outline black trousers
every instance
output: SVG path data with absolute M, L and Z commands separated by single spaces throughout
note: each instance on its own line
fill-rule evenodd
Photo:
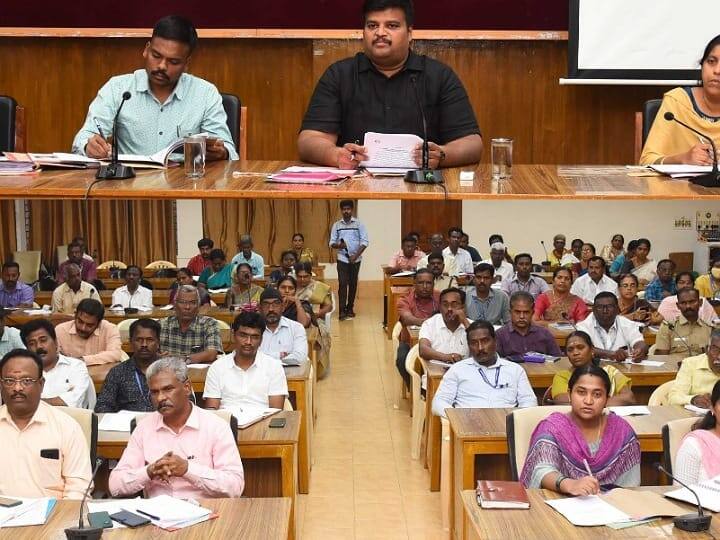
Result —
M 361 262 L 352 263 L 348 263 L 337 261 L 337 270 L 339 285 L 338 295 L 340 312 L 346 312 L 353 309 L 357 289 L 357 285 Z
M 405 367 L 406 358 L 409 352 L 411 347 L 407 343 L 400 341 L 398 346 L 396 360 L 396 366 L 399 373 L 403 379 L 406 387 L 410 388 L 411 384 L 411 380 L 410 376 Z

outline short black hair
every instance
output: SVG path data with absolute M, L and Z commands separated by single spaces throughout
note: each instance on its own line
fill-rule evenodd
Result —
M 676 286 L 680 280 L 684 277 L 689 277 L 692 283 L 694 284 L 695 282 L 695 278 L 693 273 L 688 271 L 684 271 L 677 273 L 675 277 L 675 280 Z
M 14 261 L 6 261 L 2 266 L 2 270 L 4 271 L 5 269 L 12 268 L 17 268 L 19 272 L 20 267 L 18 263 Z
M 490 245 L 491 245 L 497 241 L 501 243 L 504 243 L 504 239 L 503 239 L 502 235 L 495 233 L 490 235 L 488 240 L 489 244 Z
M 170 15 L 164 17 L 157 21 L 153 28 L 152 38 L 158 37 L 164 39 L 181 42 L 188 45 L 191 54 L 196 47 L 198 42 L 198 36 L 195 28 L 189 19 L 178 15 Z
M 183 268 L 178 268 L 177 272 L 178 276 L 180 273 L 183 273 L 188 276 L 193 277 L 193 273 L 192 272 L 189 268 L 185 267 L 181 267 Z
M 455 293 L 459 295 L 462 303 L 464 304 L 466 299 L 466 293 L 462 289 L 455 287 L 450 287 L 441 291 L 439 298 L 442 303 L 442 298 L 448 294 Z
M 298 258 L 296 252 L 293 250 L 287 249 L 289 250 L 286 250 L 282 251 L 280 258 L 281 262 L 285 257 L 287 255 L 292 255 L 295 260 L 297 261 Z
M 631 251 L 636 249 L 638 245 L 638 240 L 631 240 L 628 242 L 627 249 L 627 250 Z
M 209 257 L 210 260 L 219 259 L 226 260 L 226 256 L 223 250 L 221 249 L 214 249 L 210 252 Z
M 296 279 L 292 276 L 288 274 L 283 276 L 278 280 L 277 285 L 279 289 L 280 284 L 281 284 L 286 281 L 290 281 L 294 288 L 297 289 L 297 283 Z
M 235 273 L 239 272 L 240 267 L 246 267 L 252 274 L 252 268 L 250 264 L 245 262 L 241 262 L 237 264 L 235 268 Z
M 530 305 L 531 308 L 534 307 L 535 301 L 534 297 L 526 291 L 519 290 L 512 293 L 509 300 L 509 304 L 511 308 L 517 302 L 525 302 Z
M 460 227 L 454 226 L 449 228 L 447 233 L 449 237 L 450 236 L 454 233 L 458 233 L 462 238 L 463 233 L 462 229 Z
M 300 262 L 296 262 L 294 266 L 295 273 L 303 272 L 303 271 L 308 273 L 308 274 L 312 275 L 312 263 L 308 261 L 302 261 Z
M 469 338 L 470 333 L 475 330 L 482 329 L 487 330 L 490 335 L 494 340 L 496 336 L 494 326 L 489 322 L 485 320 L 476 320 L 467 327 L 466 332 L 466 336 Z
M 293 240 L 297 237 L 301 237 L 299 238 L 304 241 L 305 239 L 303 234 L 298 232 L 297 232 L 293 234 L 292 238 Z
M 416 271 L 416 273 L 414 277 L 414 281 L 417 281 L 417 279 L 420 275 L 427 274 L 434 277 L 434 274 L 427 268 L 421 268 Z
M 532 256 L 528 253 L 520 253 L 515 256 L 514 260 L 514 264 L 517 265 L 520 259 L 525 258 L 531 259 L 530 260 L 531 264 L 532 262 Z
M 591 362 L 591 363 L 585 365 L 574 369 L 568 382 L 568 391 L 572 391 L 572 389 L 581 377 L 585 375 L 589 375 L 597 377 L 601 379 L 606 390 L 608 398 L 611 390 L 611 381 L 606 371 L 600 367 Z
M 78 242 L 75 240 L 74 240 L 69 243 L 68 242 L 67 249 L 68 253 L 70 252 L 72 248 L 77 247 L 82 249 L 82 245 Z
M 582 239 L 578 238 L 576 238 L 571 241 L 571 247 L 579 243 L 581 246 L 585 244 L 585 243 Z
M 619 282 L 617 283 L 622 283 L 622 281 L 628 278 L 633 280 L 636 286 L 639 286 L 639 280 L 635 274 L 630 273 L 626 273 L 619 276 L 617 281 Z
M 197 246 L 198 248 L 207 247 L 212 248 L 214 247 L 214 243 L 212 239 L 208 238 L 203 238 L 197 242 Z
M 36 319 L 32 319 L 25 323 L 20 329 L 20 336 L 23 343 L 27 346 L 27 339 L 30 334 L 42 329 L 46 331 L 53 341 L 57 341 L 55 327 L 49 319 L 41 318 Z
M 595 255 L 589 259 L 588 262 L 588 267 L 590 263 L 596 262 L 600 262 L 603 269 L 606 268 L 606 262 L 602 257 Z M 583 244 L 586 245 L 588 244 Z
M 479 263 L 474 269 L 474 274 L 477 275 L 481 273 L 488 272 L 489 272 L 492 277 L 495 273 L 495 269 L 493 265 L 489 263 Z
M 676 296 L 679 302 L 681 294 L 684 295 L 690 292 L 694 293 L 698 298 L 699 299 L 700 298 L 700 294 L 698 290 L 692 287 L 688 287 L 680 289 L 677 292 Z
M 135 269 L 137 269 L 141 277 L 143 276 L 143 270 L 140 266 L 133 264 L 130 265 L 129 264 L 125 270 L 125 275 L 127 276 L 128 271 L 134 268 Z
M 708 43 L 705 48 L 702 56 L 699 62 L 700 66 L 705 62 L 710 55 L 712 51 L 716 46 L 720 45 L 720 34 L 711 39 Z
M 130 326 L 129 331 L 129 335 L 130 339 L 133 339 L 137 331 L 142 328 L 152 330 L 158 339 L 160 338 L 161 329 L 161 325 L 158 321 L 151 318 L 141 318 L 134 321 Z
M 417 241 L 415 237 L 409 234 L 405 236 L 402 239 L 401 243 L 410 242 L 417 243 Z
M 665 258 L 667 259 L 662 259 L 659 261 L 658 262 L 656 268 L 658 268 L 663 264 L 670 263 L 673 269 L 675 269 L 676 268 L 676 264 L 673 260 L 669 259 Z
M 560 268 L 556 268 L 553 272 L 553 279 L 557 277 L 559 273 L 564 272 L 568 273 L 570 280 L 571 284 L 573 281 L 573 273 L 571 269 L 567 267 L 558 267 Z
M 266 322 L 264 317 L 260 313 L 254 312 L 247 312 L 243 311 L 234 320 L 232 326 L 233 332 L 237 332 L 240 327 L 253 328 L 260 330 L 261 335 L 263 334 L 266 328 Z
M 349 199 L 343 199 L 345 200 L 341 200 L 339 204 L 339 208 L 342 209 L 348 207 L 352 209 L 355 207 L 354 201 Z
M 104 308 L 103 304 L 99 301 L 95 299 L 89 298 L 81 300 L 76 309 L 76 314 L 81 312 L 92 316 L 96 318 L 99 322 L 103 320 L 104 316 Z
M 615 305 L 618 305 L 618 300 L 615 294 L 609 291 L 604 291 L 597 294 L 594 299 L 594 305 L 599 300 L 606 298 L 608 298 L 612 299 Z
M 42 360 L 39 355 L 29 350 L 20 348 L 16 348 L 5 354 L 0 361 L 0 374 L 1 376 L 4 365 L 12 359 L 17 358 L 29 358 L 35 361 L 38 368 L 38 377 L 42 377 L 43 373 L 43 365 Z
M 366 20 L 368 13 L 382 11 L 393 8 L 397 8 L 403 10 L 408 28 L 414 25 L 414 8 L 412 0 L 365 0 L 362 10 L 363 22 Z
M 428 263 L 432 260 L 442 259 L 444 263 L 444 257 L 442 253 L 440 252 L 433 252 L 428 255 L 427 261 L 428 259 Z

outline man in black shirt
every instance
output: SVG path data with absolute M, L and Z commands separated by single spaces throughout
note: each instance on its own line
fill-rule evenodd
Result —
M 298 152 L 303 161 L 341 168 L 354 168 L 368 156 L 361 142 L 368 131 L 387 133 L 411 133 L 423 137 L 422 120 L 413 84 L 416 85 L 428 121 L 429 163 L 431 168 L 460 166 L 478 162 L 482 152 L 482 140 L 476 119 L 463 85 L 451 69 L 438 61 L 414 53 L 410 48 L 412 38 L 413 10 L 412 0 L 366 0 L 363 7 L 364 21 L 363 35 L 364 52 L 332 64 L 320 79 L 309 104 L 298 139 Z M 417 144 L 413 156 L 416 163 L 421 165 L 421 145 Z
M 130 327 L 130 339 L 133 346 L 133 357 L 113 367 L 106 376 L 103 387 L 97 398 L 95 409 L 96 413 L 117 412 L 121 410 L 142 411 L 153 411 L 150 395 L 145 373 L 149 365 L 159 358 L 160 338 L 160 324 L 155 320 L 148 318 L 135 320 Z

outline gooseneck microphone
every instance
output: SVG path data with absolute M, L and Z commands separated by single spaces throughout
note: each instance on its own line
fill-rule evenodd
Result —
M 132 167 L 121 164 L 118 158 L 119 153 L 118 124 L 119 115 L 126 101 L 132 97 L 130 91 L 125 91 L 122 95 L 121 102 L 114 118 L 112 130 L 113 142 L 112 140 L 111 159 L 110 164 L 100 167 L 96 175 L 96 179 L 106 180 L 115 179 L 125 179 L 135 177 L 135 173 Z
M 708 530 L 710 526 L 712 515 L 704 515 L 698 494 L 690 487 L 676 478 L 657 462 L 654 467 L 659 471 L 665 474 L 671 479 L 691 492 L 696 497 L 698 510 L 697 514 L 689 514 L 678 516 L 673 519 L 674 526 L 682 530 L 690 532 L 696 532 Z
M 664 115 L 664 119 L 668 121 L 673 121 L 677 123 L 698 135 L 709 141 L 713 152 L 713 166 L 711 172 L 698 176 L 690 178 L 690 182 L 705 187 L 720 187 L 720 173 L 718 169 L 718 160 L 716 147 L 712 137 L 695 129 L 682 121 L 676 118 L 674 114 L 668 111 Z
M 407 171 L 405 177 L 405 181 L 422 184 L 437 184 L 442 183 L 442 175 L 441 171 L 429 169 L 429 144 L 427 128 L 427 120 L 417 84 L 417 75 L 410 75 L 410 80 L 415 98 L 422 121 L 423 135 L 421 169 Z
M 540 240 L 545 256 L 545 261 L 542 262 L 545 263 L 548 265 L 550 264 L 549 257 L 544 241 L 545 240 Z
M 104 460 L 101 458 L 97 458 L 95 462 L 95 466 L 90 480 L 85 491 L 80 504 L 78 527 L 74 527 L 65 529 L 66 538 L 69 540 L 98 540 L 102 535 L 103 531 L 103 527 L 92 527 L 84 528 L 83 508 L 92 486 L 97 473 Z

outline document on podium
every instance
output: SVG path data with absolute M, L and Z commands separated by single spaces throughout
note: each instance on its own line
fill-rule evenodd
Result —
M 367 168 L 417 169 L 418 167 L 412 156 L 412 152 L 417 146 L 423 142 L 421 138 L 413 134 L 387 134 L 372 132 L 366 132 L 363 145 L 366 149 L 368 159 L 360 163 L 360 166 Z

